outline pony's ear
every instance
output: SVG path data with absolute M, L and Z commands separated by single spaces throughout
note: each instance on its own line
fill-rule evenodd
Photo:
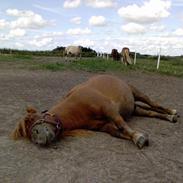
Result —
M 26 132 L 25 121 L 23 120 L 21 120 L 17 125 L 15 129 L 13 131 L 10 136 L 11 136 L 12 139 L 16 140 L 22 137 L 26 137 L 27 136 Z
M 36 109 L 30 106 L 28 107 L 27 107 L 26 111 L 28 112 L 26 113 L 32 114 L 30 113 L 34 114 L 32 113 L 37 113 Z

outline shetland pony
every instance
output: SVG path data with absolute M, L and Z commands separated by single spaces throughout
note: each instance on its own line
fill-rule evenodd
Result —
M 115 137 L 131 140 L 136 145 L 141 148 L 148 144 L 148 135 L 133 129 L 126 123 L 126 120 L 134 115 L 142 116 L 155 117 L 173 122 L 177 122 L 177 112 L 173 109 L 165 108 L 154 102 L 147 96 L 134 87 L 121 80 L 116 77 L 108 75 L 98 75 L 81 84 L 76 86 L 68 92 L 66 96 L 64 97 L 55 105 L 47 111 L 40 113 L 34 108 L 28 108 L 25 117 L 20 121 L 15 129 L 12 133 L 13 138 L 17 139 L 21 137 L 27 138 L 37 144 L 44 145 L 49 144 L 55 140 L 58 140 L 66 132 L 70 132 L 76 129 L 84 129 L 105 132 Z M 139 105 L 138 101 L 147 105 Z

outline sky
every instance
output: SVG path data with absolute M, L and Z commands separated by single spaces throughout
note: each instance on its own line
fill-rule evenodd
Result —
M 105 52 L 110 53 L 113 48 L 118 49 L 119 53 L 123 47 L 129 47 L 131 51 L 135 51 L 144 54 L 149 54 L 156 55 L 161 49 L 161 54 L 166 55 L 183 55 L 183 0 L 4 0 L 0 0 L 0 48 L 10 48 L 24 50 L 51 50 L 59 46 L 79 45 L 92 48 L 99 52 Z

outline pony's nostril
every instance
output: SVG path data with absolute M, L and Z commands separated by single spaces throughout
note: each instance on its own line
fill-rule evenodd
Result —
M 34 129 L 34 131 L 37 135 L 39 133 L 37 129 Z
M 46 128 L 47 133 L 49 131 L 47 127 Z

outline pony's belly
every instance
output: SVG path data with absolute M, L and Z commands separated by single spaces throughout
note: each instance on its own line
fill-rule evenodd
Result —
M 121 116 L 125 119 L 126 119 L 132 116 L 133 112 L 134 112 L 135 104 L 134 98 L 133 96 L 129 96 L 127 99 L 125 96 L 125 98 L 121 100 L 120 105 L 120 110 L 119 108 Z
M 131 117 L 134 111 L 134 104 L 133 106 L 129 106 L 124 108 L 122 107 L 120 111 L 121 116 L 125 119 L 127 119 Z

